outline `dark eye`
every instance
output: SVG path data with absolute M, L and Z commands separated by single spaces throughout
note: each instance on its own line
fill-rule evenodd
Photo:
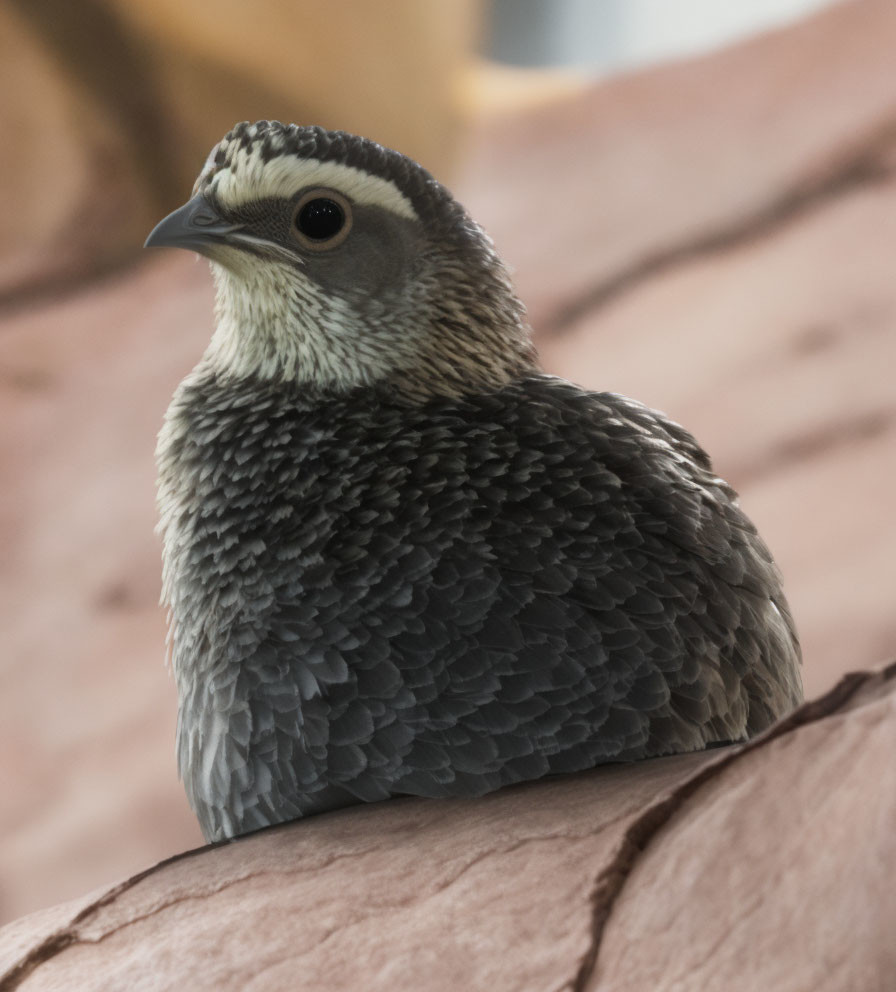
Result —
M 296 236 L 302 245 L 313 250 L 329 249 L 341 243 L 347 235 L 351 225 L 351 208 L 346 198 L 332 190 L 311 190 L 303 195 L 297 203 L 294 216 L 294 224 Z
M 345 222 L 345 215 L 340 205 L 330 198 L 316 198 L 305 204 L 299 212 L 296 219 L 299 230 L 308 237 L 314 240 L 326 240 L 335 236 L 342 228 Z

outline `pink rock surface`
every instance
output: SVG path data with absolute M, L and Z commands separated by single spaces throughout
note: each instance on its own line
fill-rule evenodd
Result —
M 319 816 L 173 859 L 78 904 L 38 913 L 0 931 L 0 990 L 215 989 L 489 989 L 702 990 L 719 986 L 737 992 L 815 988 L 873 992 L 891 987 L 896 896 L 890 882 L 896 863 L 891 827 L 896 813 L 896 783 L 889 772 L 896 739 L 896 665 L 881 673 L 848 677 L 826 697 L 802 709 L 750 746 L 603 769 L 509 789 L 475 801 L 401 800 Z
M 210 330 L 212 301 L 206 266 L 178 257 L 161 259 L 141 270 L 8 320 L 0 339 L 0 452 L 4 481 L 0 542 L 4 550 L 0 581 L 3 640 L 0 740 L 1 777 L 12 786 L 0 809 L 0 914 L 4 919 L 71 896 L 202 840 L 176 776 L 173 746 L 176 698 L 172 679 L 165 667 L 165 622 L 159 605 L 159 548 L 152 531 L 155 524 L 153 448 L 160 418 L 174 387 L 200 351 Z
M 896 67 L 892 55 L 896 31 L 896 7 L 888 0 L 856 0 L 838 4 L 799 24 L 705 56 L 610 79 L 573 98 L 486 123 L 471 147 L 464 186 L 465 201 L 494 237 L 505 258 L 512 263 L 535 326 L 543 332 L 562 329 L 576 313 L 621 288 L 634 289 L 653 270 L 758 235 L 785 216 L 796 216 L 872 177 L 881 152 L 896 133 Z
M 896 738 L 896 664 L 880 676 L 859 682 L 857 691 L 831 712 L 791 733 L 773 733 L 765 743 L 716 770 L 638 857 L 603 932 L 597 966 L 583 990 L 672 992 L 712 988 L 883 992 L 892 986 L 896 963 L 893 927 L 896 922 L 896 888 L 892 883 L 896 857 L 892 826 L 896 821 L 896 784 L 892 764 Z M 798 720 L 824 714 L 829 699 L 808 705 Z

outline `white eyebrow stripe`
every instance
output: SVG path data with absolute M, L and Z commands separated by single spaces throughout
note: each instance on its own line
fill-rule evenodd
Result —
M 398 215 L 416 221 L 417 215 L 409 199 L 391 182 L 345 164 L 309 159 L 303 159 L 290 155 L 279 155 L 265 163 L 258 154 L 251 154 L 241 147 L 233 153 L 230 166 L 217 174 L 212 181 L 212 188 L 224 206 L 234 208 L 251 201 L 269 197 L 290 198 L 301 189 L 316 186 L 334 188 L 356 203 L 383 207 Z

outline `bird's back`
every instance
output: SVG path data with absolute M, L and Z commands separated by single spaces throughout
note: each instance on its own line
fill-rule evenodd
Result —
M 536 375 L 487 394 L 409 404 L 373 387 L 334 397 L 272 383 L 248 381 L 242 386 L 200 371 L 182 387 L 171 409 L 159 456 L 167 585 L 174 621 L 174 661 L 181 698 L 179 750 L 182 773 L 207 837 L 226 836 L 344 803 L 396 795 L 475 795 L 514 782 L 616 761 L 691 750 L 757 733 L 800 700 L 799 648 L 772 557 L 701 450 L 684 430 L 630 400 Z

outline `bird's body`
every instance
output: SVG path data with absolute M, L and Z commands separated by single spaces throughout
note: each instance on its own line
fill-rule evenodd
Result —
M 341 805 L 399 795 L 472 796 L 523 780 L 742 739 L 765 728 L 800 699 L 799 648 L 772 557 L 695 441 L 682 428 L 631 400 L 609 393 L 592 393 L 539 372 L 515 298 L 488 241 L 443 189 L 412 163 L 359 138 L 261 123 L 234 129 L 197 184 L 220 239 L 205 251 L 218 263 L 219 327 L 208 353 L 176 393 L 159 442 L 160 503 L 179 704 L 178 756 L 187 791 L 208 840 L 215 840 Z M 266 214 L 284 214 L 301 228 L 308 189 L 317 212 L 323 199 L 352 214 L 327 249 L 276 228 Z

